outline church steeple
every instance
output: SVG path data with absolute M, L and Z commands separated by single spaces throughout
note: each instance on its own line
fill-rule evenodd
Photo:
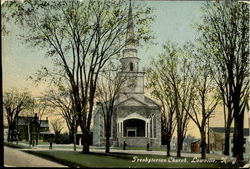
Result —
M 138 99 L 139 100 L 143 101 L 144 99 L 144 72 L 140 72 L 139 69 L 139 63 L 140 59 L 137 56 L 136 41 L 134 29 L 133 17 L 132 4 L 131 0 L 130 0 L 129 4 L 128 17 L 127 27 L 126 38 L 123 51 L 123 57 L 119 60 L 121 61 L 122 69 L 119 73 L 119 76 L 126 77 L 126 79 L 124 83 L 124 87 L 121 90 L 119 96 L 119 100 L 121 101 L 130 97 L 133 97 Z
M 127 32 L 125 45 L 125 49 L 136 49 L 135 46 L 134 28 L 133 20 L 132 7 L 131 0 L 130 0 L 129 9 L 128 17 Z
M 126 36 L 125 47 L 123 50 L 123 58 L 121 59 L 122 67 L 122 71 L 125 72 L 138 72 L 139 70 L 139 59 L 137 56 L 137 52 L 135 40 L 134 27 L 133 19 L 132 4 L 131 0 L 130 1 L 129 5 L 128 18 L 127 29 Z

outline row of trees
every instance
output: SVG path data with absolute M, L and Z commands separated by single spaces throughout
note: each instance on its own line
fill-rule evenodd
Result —
M 45 99 L 41 98 L 33 98 L 30 93 L 26 90 L 22 91 L 17 91 L 19 90 L 12 88 L 14 89 L 9 90 L 4 93 L 3 102 L 4 115 L 6 120 L 7 120 L 8 126 L 8 141 L 13 141 L 14 133 L 15 135 L 16 125 L 17 120 L 20 115 L 36 116 L 34 115 L 37 114 L 39 119 L 42 119 L 44 115 L 48 113 L 50 111 L 47 103 Z M 41 123 L 41 121 L 38 122 Z
M 171 43 L 166 43 L 163 54 L 153 61 L 152 68 L 148 70 L 148 84 L 153 90 L 152 94 L 162 102 L 164 115 L 162 119 L 166 122 L 165 131 L 169 145 L 173 131 L 177 127 L 178 139 L 178 146 L 177 155 L 181 156 L 182 143 L 185 137 L 188 121 L 193 120 L 199 129 L 202 141 L 202 157 L 205 158 L 206 137 L 205 132 L 206 122 L 218 103 L 218 97 L 223 101 L 226 129 L 226 154 L 229 138 L 228 131 L 234 118 L 235 123 L 234 138 L 234 156 L 243 160 L 243 126 L 244 112 L 247 105 L 249 89 L 249 57 L 249 22 L 249 13 L 247 4 L 231 0 L 223 2 L 207 3 L 204 7 L 203 23 L 197 26 L 197 30 L 202 34 L 195 45 L 188 44 L 182 47 Z M 83 153 L 89 153 L 89 135 L 92 116 L 100 75 L 109 61 L 120 56 L 120 52 L 125 43 L 128 9 L 127 1 L 109 1 L 101 0 L 77 1 L 73 0 L 65 1 L 40 1 L 28 0 L 23 3 L 16 1 L 7 2 L 2 6 L 9 10 L 3 12 L 3 17 L 6 21 L 14 19 L 17 24 L 27 30 L 22 36 L 24 42 L 47 51 L 47 55 L 53 59 L 54 63 L 53 70 L 45 67 L 38 72 L 33 80 L 39 82 L 45 79 L 59 88 L 60 94 L 65 97 L 57 97 L 56 91 L 51 91 L 47 99 L 63 112 L 63 116 L 71 120 L 67 121 L 68 128 L 71 128 L 71 133 L 75 133 L 75 126 L 79 125 L 83 134 Z M 137 27 L 136 35 L 137 43 L 148 42 L 152 39 L 149 25 L 152 21 L 151 8 L 137 6 L 134 15 Z M 109 107 L 112 101 L 106 106 L 106 112 L 110 112 Z M 109 122 L 110 117 L 108 113 L 105 122 Z M 109 133 L 109 128 L 107 123 L 108 128 L 106 132 Z
M 17 135 L 17 131 L 18 129 L 16 124 L 18 123 L 18 117 L 23 116 L 33 117 L 37 116 L 39 120 L 37 121 L 40 126 L 42 120 L 44 116 L 53 115 L 59 115 L 55 111 L 55 107 L 61 116 L 66 122 L 70 121 L 70 117 L 65 117 L 66 115 L 64 111 L 59 109 L 61 106 L 67 106 L 66 103 L 62 103 L 60 106 L 56 104 L 56 101 L 60 101 L 55 99 L 55 95 L 51 95 L 48 98 L 48 95 L 41 96 L 36 98 L 31 96 L 30 92 L 26 90 L 20 91 L 14 88 L 4 93 L 3 102 L 4 114 L 4 118 L 8 125 L 8 133 L 7 140 L 12 142 Z M 61 136 L 61 132 L 63 128 L 63 121 L 56 119 L 50 121 L 51 128 L 54 132 L 55 136 L 55 142 L 59 142 L 59 140 Z M 37 134 L 36 138 L 32 138 L 29 140 L 31 145 L 32 142 L 38 144 L 38 139 Z M 69 143 L 73 143 L 71 136 L 71 128 L 72 127 L 68 126 L 69 134 Z M 63 99 L 62 94 L 57 96 Z M 39 126 L 37 131 L 39 134 Z M 36 139 L 33 142 L 32 139 Z M 19 137 L 15 139 L 20 139 Z
M 162 117 L 163 121 L 163 132 L 165 133 L 167 141 L 167 155 L 170 155 L 170 143 L 175 127 L 177 130 L 177 156 L 180 157 L 184 138 L 185 138 L 187 130 L 187 126 L 190 120 L 191 119 L 198 127 L 201 137 L 202 158 L 206 158 L 206 125 L 208 119 L 218 103 L 218 92 L 214 86 L 212 81 L 210 69 L 208 67 L 208 63 L 203 59 L 192 49 L 195 47 L 190 44 L 185 45 L 182 49 L 175 44 L 167 43 L 164 46 L 164 52 L 151 62 L 151 66 L 147 71 L 147 86 L 152 90 L 151 94 L 157 99 L 160 100 L 163 108 Z
M 89 153 L 89 137 L 92 115 L 97 87 L 97 83 L 100 73 L 108 61 L 120 55 L 120 51 L 125 45 L 125 39 L 127 25 L 128 7 L 127 1 L 124 0 L 118 1 L 95 0 L 81 1 L 70 0 L 66 1 L 53 1 L 27 0 L 22 3 L 18 1 L 8 1 L 3 4 L 3 9 L 7 9 L 3 13 L 3 18 L 7 21 L 14 19 L 15 23 L 27 30 L 21 37 L 23 41 L 37 48 L 38 47 L 45 51 L 48 57 L 52 58 L 54 62 L 54 69 L 44 68 L 38 72 L 36 80 L 39 81 L 45 79 L 56 84 L 60 83 L 63 86 L 70 92 L 69 96 L 72 103 L 70 107 L 75 117 L 72 121 L 76 122 L 81 128 L 83 135 L 83 146 L 82 153 Z M 134 16 L 136 19 L 137 30 L 136 35 L 138 40 L 137 43 L 149 41 L 151 39 L 149 25 L 153 19 L 151 16 L 151 8 L 136 6 Z
M 148 83 L 148 87 L 152 90 L 151 94 L 163 104 L 163 131 L 166 135 L 167 141 L 168 154 L 169 156 L 171 138 L 175 127 L 177 127 L 177 156 L 180 156 L 180 152 L 182 148 L 183 139 L 186 133 L 186 127 L 190 118 L 194 122 L 200 131 L 201 141 L 201 152 L 202 158 L 206 158 L 206 123 L 219 102 L 221 102 L 224 108 L 225 134 L 225 143 L 224 154 L 229 156 L 229 146 L 230 128 L 234 119 L 233 156 L 239 160 L 243 160 L 243 143 L 244 113 L 248 107 L 249 97 L 249 21 L 249 7 L 245 2 L 232 1 L 216 2 L 212 3 L 207 1 L 203 8 L 203 22 L 196 25 L 196 29 L 201 33 L 200 37 L 196 41 L 195 45 L 188 43 L 181 47 L 175 44 L 169 42 L 164 45 L 164 52 L 152 61 L 151 66 L 147 71 Z

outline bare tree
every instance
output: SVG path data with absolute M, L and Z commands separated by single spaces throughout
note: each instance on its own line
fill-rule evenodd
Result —
M 31 102 L 30 108 L 25 113 L 26 115 L 34 117 L 35 116 L 37 116 L 39 120 L 38 119 L 39 126 L 41 125 L 43 116 L 46 115 L 52 111 L 50 106 L 45 98 L 43 96 L 41 97 L 33 98 Z M 39 134 L 38 135 L 37 133 L 36 138 L 36 145 L 38 144 Z M 40 127 L 38 127 L 38 133 L 39 133 L 40 131 Z
M 202 35 L 199 41 L 202 46 L 207 52 L 206 56 L 210 56 L 212 63 L 211 62 L 214 78 L 220 90 L 221 97 L 226 108 L 224 114 L 226 131 L 225 136 L 225 148 L 224 152 L 227 156 L 229 153 L 229 141 L 230 127 L 233 120 L 234 120 L 234 139 L 233 156 L 239 160 L 243 160 L 243 140 L 244 114 L 249 98 L 249 20 L 249 5 L 243 2 L 233 0 L 217 2 L 207 2 L 204 7 L 203 23 L 197 26 Z
M 58 138 L 60 135 L 63 128 L 63 122 L 57 119 L 54 120 L 50 122 L 50 123 L 55 135 L 55 138 Z
M 160 59 L 158 60 L 153 60 L 151 63 L 151 67 L 146 71 L 147 79 L 147 85 L 146 83 L 147 88 L 151 89 L 151 95 L 155 98 L 161 102 L 162 106 L 161 114 L 162 130 L 162 138 L 164 143 L 166 140 L 167 150 L 167 156 L 170 156 L 170 145 L 173 133 L 175 129 L 176 125 L 175 110 L 175 106 L 173 98 L 173 92 L 169 87 L 169 83 L 166 81 L 162 79 L 164 78 L 160 75 L 162 71 L 166 71 L 164 70 L 165 64 L 164 66 Z
M 9 130 L 8 135 L 8 141 L 13 141 L 14 134 L 14 130 L 18 128 L 15 127 L 18 122 L 18 117 L 20 113 L 27 109 L 29 109 L 32 102 L 32 99 L 28 91 L 19 92 L 17 89 L 12 89 L 10 90 L 5 92 L 5 93 L 3 97 L 3 107 L 5 110 L 8 123 Z
M 190 107 L 192 99 L 193 84 L 190 77 L 190 72 L 188 71 L 190 66 L 190 62 L 188 58 L 183 49 L 179 48 L 177 45 L 167 42 L 164 46 L 164 52 L 158 56 L 157 65 L 159 71 L 157 70 L 158 74 L 170 92 L 171 100 L 170 104 L 173 104 L 174 106 L 171 105 L 175 112 L 176 121 L 177 129 L 177 156 L 180 157 L 184 139 L 186 134 L 189 117 L 186 111 L 190 111 Z M 169 111 L 174 111 L 170 109 Z M 159 85 L 161 84 L 156 84 Z
M 102 72 L 101 76 L 103 77 L 98 80 L 97 91 L 96 100 L 98 103 L 98 105 L 104 119 L 104 123 L 106 142 L 106 147 L 105 152 L 108 153 L 110 152 L 110 146 L 111 126 L 111 122 L 114 110 L 115 102 L 119 94 L 119 93 L 124 86 L 125 80 L 126 82 L 126 77 L 121 76 L 117 73 L 119 69 L 112 63 L 110 63 Z
M 60 85 L 57 90 L 50 89 L 52 90 L 47 91 L 46 96 L 45 96 L 47 100 L 51 107 L 58 109 L 59 111 L 60 116 L 62 116 L 66 123 L 69 133 L 69 139 L 70 143 L 74 142 L 74 149 L 76 152 L 76 141 L 77 123 L 76 125 L 77 115 L 74 107 L 73 100 L 72 92 L 68 91 L 70 90 L 64 87 L 65 86 Z
M 83 133 L 83 146 L 82 153 L 89 153 L 89 139 L 91 122 L 98 77 L 100 72 L 107 62 L 113 57 L 118 54 L 123 47 L 125 38 L 128 8 L 126 0 L 116 1 L 99 0 L 77 1 L 73 0 L 63 1 L 39 1 L 27 0 L 22 3 L 15 1 L 11 1 L 5 4 L 8 8 L 7 12 L 15 19 L 17 23 L 24 27 L 27 31 L 22 37 L 24 41 L 36 47 L 40 47 L 47 52 L 48 56 L 53 58 L 56 69 L 54 73 L 67 80 L 70 85 L 70 91 L 72 92 L 74 104 L 78 117 L 77 121 L 80 126 Z M 137 39 L 145 41 L 149 41 L 151 37 L 148 25 L 154 18 L 150 16 L 151 12 L 151 8 L 146 8 L 138 7 L 135 16 L 137 24 Z M 41 75 L 38 79 L 42 79 Z M 141 41 L 136 41 L 140 44 Z M 45 78 L 47 68 L 45 71 Z
M 208 120 L 216 107 L 218 103 L 218 91 L 216 87 L 212 78 L 209 62 L 203 58 L 203 57 L 205 53 L 201 51 L 203 50 L 198 50 L 199 53 L 192 52 L 190 51 L 193 57 L 193 62 L 192 66 L 190 70 L 191 77 L 193 78 L 194 85 L 195 87 L 193 91 L 193 100 L 191 106 L 191 111 L 187 111 L 188 114 L 190 118 L 191 118 L 198 128 L 200 133 L 201 139 L 200 148 L 201 146 L 201 157 L 202 159 L 206 159 L 206 150 L 207 146 L 206 139 L 206 125 L 208 122 Z M 194 49 L 194 46 L 191 47 Z

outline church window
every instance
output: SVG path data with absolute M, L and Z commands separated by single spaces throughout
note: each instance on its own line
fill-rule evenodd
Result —
M 130 71 L 133 71 L 134 67 L 134 66 L 132 62 L 130 62 Z

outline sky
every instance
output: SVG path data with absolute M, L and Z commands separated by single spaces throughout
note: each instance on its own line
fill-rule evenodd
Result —
M 197 31 L 192 26 L 192 24 L 201 22 L 202 13 L 201 8 L 203 1 L 147 1 L 141 2 L 137 1 L 136 3 L 147 3 L 147 5 L 154 8 L 154 14 L 156 17 L 152 26 L 152 30 L 156 38 L 155 41 L 159 45 L 152 46 L 147 49 L 143 48 L 138 49 L 138 57 L 141 59 L 140 64 L 140 69 L 149 66 L 150 60 L 161 52 L 162 44 L 167 41 L 175 42 L 179 44 L 182 44 L 188 41 L 193 41 L 198 35 Z M 43 85 L 37 86 L 28 80 L 28 76 L 33 75 L 42 65 L 51 66 L 51 61 L 43 56 L 45 52 L 35 48 L 31 48 L 22 42 L 17 38 L 18 32 L 23 31 L 13 24 L 11 27 L 10 34 L 6 37 L 2 37 L 2 50 L 3 72 L 3 90 L 5 91 L 14 87 L 21 90 L 25 88 L 32 92 L 33 95 L 36 96 L 45 89 Z M 211 126 L 222 127 L 224 126 L 221 108 L 215 111 L 221 116 L 215 116 L 211 121 L 210 119 Z M 197 137 L 199 137 L 198 131 L 194 125 L 189 125 L 189 133 L 193 133 Z M 246 120 L 245 125 L 247 122 L 247 117 Z
M 195 22 L 199 22 L 199 17 L 201 16 L 201 12 L 200 8 L 203 1 L 187 1 L 183 2 L 179 1 L 175 2 L 167 1 L 138 1 L 134 3 L 147 3 L 147 5 L 154 8 L 154 14 L 156 17 L 152 27 L 153 33 L 156 38 L 155 41 L 159 45 L 152 46 L 147 49 L 143 48 L 138 49 L 138 57 L 141 59 L 140 64 L 141 69 L 149 65 L 150 59 L 157 55 L 161 52 L 161 48 L 163 43 L 169 40 L 181 44 L 187 41 L 191 41 L 197 36 L 195 31 L 190 25 Z M 27 89 L 31 90 L 33 95 L 39 95 L 40 92 L 44 90 L 43 85 L 35 86 L 32 81 L 27 78 L 36 72 L 42 65 L 51 66 L 51 60 L 43 56 L 45 52 L 35 48 L 31 48 L 27 45 L 20 41 L 17 36 L 22 30 L 13 23 L 11 27 L 10 33 L 7 37 L 3 37 L 2 51 L 3 61 L 3 87 L 4 91 L 9 89 L 13 87 L 20 89 L 29 88 Z

